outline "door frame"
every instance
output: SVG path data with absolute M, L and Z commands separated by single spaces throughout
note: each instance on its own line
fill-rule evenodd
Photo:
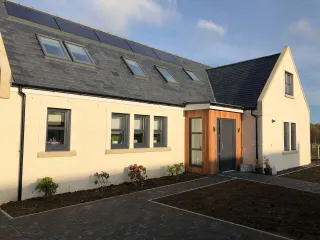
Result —
M 234 143 L 233 151 L 234 161 L 234 169 L 230 169 L 236 171 L 237 167 L 236 152 L 236 119 L 230 118 L 217 118 L 217 132 L 216 136 L 217 136 L 216 140 L 217 144 L 217 172 L 220 173 L 223 171 L 220 171 L 220 138 L 219 140 L 220 132 L 220 120 L 226 119 L 228 120 L 232 120 L 234 124 L 234 131 L 233 135 Z

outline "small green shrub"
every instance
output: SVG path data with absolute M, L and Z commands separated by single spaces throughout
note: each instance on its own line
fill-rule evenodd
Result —
M 109 182 L 108 180 L 110 176 L 109 174 L 103 171 L 99 172 L 101 173 L 96 172 L 93 176 L 95 177 L 94 184 L 101 186 L 99 187 L 104 187 L 108 186 Z
M 146 174 L 146 168 L 144 166 L 135 164 L 134 165 L 130 165 L 128 171 L 129 169 L 129 171 L 128 175 L 133 183 L 138 184 L 136 183 L 141 183 L 141 184 L 146 180 L 148 176 Z
M 117 141 L 121 138 L 118 136 L 112 136 L 111 139 L 113 141 Z
M 169 165 L 167 171 L 170 176 L 177 176 L 183 173 L 184 168 L 184 164 L 182 163 L 177 164 Z
M 36 184 L 36 188 L 35 189 L 39 191 L 37 192 L 43 192 L 46 197 L 55 194 L 57 189 L 60 186 L 56 183 L 55 183 L 51 177 L 44 177 Z

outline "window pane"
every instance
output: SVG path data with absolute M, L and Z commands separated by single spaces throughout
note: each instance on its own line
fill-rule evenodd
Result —
M 196 165 L 202 165 L 202 151 L 195 150 L 191 150 L 191 164 Z
M 134 129 L 136 130 L 140 130 L 144 129 L 143 123 L 143 119 L 141 118 L 135 118 L 134 123 Z
M 197 149 L 202 149 L 202 134 L 192 134 L 191 141 L 191 147 Z
M 190 76 L 192 80 L 199 80 L 197 76 L 191 71 L 187 70 L 188 75 Z
M 291 123 L 291 150 L 296 150 L 296 125 L 295 123 Z
M 122 131 L 112 131 L 111 138 L 111 144 L 124 144 L 125 142 L 124 132 Z
M 290 123 L 286 122 L 284 124 L 284 149 L 285 151 L 289 151 L 290 150 L 289 145 L 289 124 Z
M 144 143 L 145 142 L 144 139 L 144 133 L 142 132 L 138 133 L 135 133 L 134 136 L 134 143 Z
M 55 146 L 58 145 L 63 145 L 65 143 L 64 138 L 64 130 L 50 130 L 49 128 L 47 135 L 47 145 Z
M 159 133 L 154 133 L 154 137 L 153 142 L 156 143 L 162 143 L 163 142 L 162 138 L 162 134 L 158 132 Z
M 156 68 L 161 72 L 162 76 L 166 79 L 166 81 L 174 83 L 176 83 L 175 79 L 174 78 L 167 69 L 162 68 L 158 67 Z
M 123 129 L 123 118 L 121 117 L 112 117 L 111 128 L 114 129 Z
M 87 52 L 84 48 L 85 47 L 69 44 L 70 43 L 66 43 L 67 46 L 75 61 L 85 62 L 88 63 L 92 63 L 92 62 Z
M 154 130 L 162 130 L 162 120 L 160 119 L 154 119 Z
M 197 118 L 195 119 L 191 119 L 191 132 L 202 132 L 202 118 Z
M 48 127 L 64 127 L 65 125 L 65 113 L 63 112 L 58 112 L 50 111 L 48 114 Z
M 67 56 L 61 45 L 60 41 L 53 39 L 47 38 L 40 36 L 39 37 L 39 38 L 46 53 L 52 55 L 54 55 L 60 57 L 67 58 Z
M 125 59 L 125 60 L 129 66 L 131 70 L 132 70 L 135 75 L 143 76 L 146 77 L 146 75 L 138 63 L 135 61 L 127 59 Z

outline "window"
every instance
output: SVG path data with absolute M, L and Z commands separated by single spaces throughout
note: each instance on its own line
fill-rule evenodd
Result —
M 46 147 L 46 151 L 69 151 L 70 149 L 70 110 L 58 109 L 48 109 L 47 116 L 47 128 Z
M 291 123 L 291 150 L 296 150 L 296 123 Z
M 147 77 L 147 75 L 143 69 L 141 67 L 136 61 L 124 58 L 123 59 L 133 74 L 139 76 L 143 77 Z
M 284 122 L 284 151 L 293 151 L 297 150 L 296 143 L 296 123 L 294 123 Z
M 289 133 L 289 124 L 288 122 L 284 122 L 284 151 L 288 151 L 290 150 L 289 141 L 290 136 Z
M 293 96 L 293 74 L 289 73 L 290 72 L 285 72 L 285 94 L 288 95 Z
M 199 79 L 192 71 L 184 69 L 185 71 L 192 80 L 197 81 L 201 81 Z
M 78 45 L 67 42 L 65 42 L 65 44 L 69 52 L 72 57 L 73 61 L 78 62 L 90 64 L 93 64 L 93 61 L 90 56 L 88 52 L 85 47 Z
M 113 149 L 128 148 L 129 146 L 129 140 L 128 142 L 129 136 L 129 115 L 127 114 L 122 114 L 114 113 L 112 114 L 111 127 L 111 148 Z
M 176 81 L 172 75 L 169 71 L 169 70 L 166 69 L 161 67 L 155 66 L 156 68 L 162 76 L 167 82 L 173 83 L 177 83 Z
M 167 145 L 167 118 L 163 117 L 156 117 L 155 115 L 154 120 L 154 137 L 153 141 L 154 143 L 154 147 L 166 147 Z
M 57 57 L 65 59 L 70 59 L 61 41 L 53 38 L 46 37 L 39 35 L 37 35 L 37 37 L 40 43 L 40 45 L 45 55 Z
M 134 147 L 137 148 L 145 148 L 149 147 L 149 116 L 135 115 L 134 120 Z
M 190 121 L 190 165 L 197 166 L 202 166 L 202 118 L 191 118 Z

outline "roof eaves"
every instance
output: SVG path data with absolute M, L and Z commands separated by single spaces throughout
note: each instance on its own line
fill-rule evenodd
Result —
M 85 96 L 99 97 L 104 98 L 108 98 L 120 100 L 124 100 L 128 101 L 145 103 L 159 105 L 163 105 L 176 107 L 180 107 L 182 108 L 186 106 L 182 104 L 172 104 L 164 102 L 151 101 L 147 100 L 139 99 L 135 99 L 126 97 L 122 97 L 105 94 L 100 94 L 96 93 L 88 92 L 73 90 L 67 90 L 49 87 L 38 86 L 27 84 L 23 84 L 15 82 L 12 82 L 12 86 L 21 87 L 23 87 L 27 89 L 33 89 L 38 90 L 51 91 L 63 93 L 67 93 Z

